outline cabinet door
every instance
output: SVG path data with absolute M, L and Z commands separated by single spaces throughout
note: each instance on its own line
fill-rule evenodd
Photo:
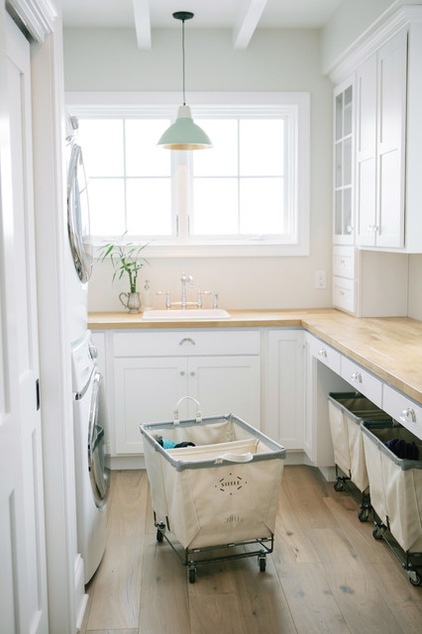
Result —
M 260 386 L 260 357 L 256 355 L 232 355 L 234 356 L 198 357 L 191 357 L 188 361 L 188 388 L 189 394 L 198 400 L 201 406 L 203 416 L 226 415 L 231 413 L 243 419 L 254 427 L 260 428 L 261 393 Z
M 114 412 L 115 444 L 116 454 L 122 455 L 143 453 L 143 447 L 142 436 L 139 429 L 141 423 L 168 421 L 172 420 L 173 408 L 178 399 L 187 393 L 187 379 L 186 375 L 187 365 L 186 358 L 171 357 L 153 358 L 117 358 L 114 363 Z
M 406 100 L 407 32 L 402 32 L 390 40 L 378 53 L 378 149 L 377 183 L 378 191 L 378 217 L 377 224 L 378 228 L 376 242 L 378 247 L 404 247 L 404 239 L 405 148 Z
M 266 398 L 265 419 L 263 423 L 263 432 L 289 449 L 303 449 L 303 405 L 304 401 L 303 386 L 303 331 L 271 331 L 268 333 L 267 358 Z
M 407 34 L 405 30 L 392 38 L 357 69 L 357 180 L 357 244 L 364 246 L 374 246 L 383 248 L 398 248 L 404 246 L 405 151 L 407 49 Z
M 335 167 L 334 180 L 334 228 L 333 243 L 338 244 L 352 244 L 354 240 L 353 182 L 354 178 L 354 141 L 353 137 L 354 125 L 354 88 L 352 79 L 337 88 L 334 94 L 334 111 L 335 115 L 334 128 L 334 163 Z
M 377 75 L 377 64 L 376 55 L 374 55 L 358 68 L 357 75 L 357 146 L 356 152 L 357 166 L 356 191 L 357 209 L 357 241 L 359 245 L 371 246 L 375 245 L 376 235 L 376 145 Z

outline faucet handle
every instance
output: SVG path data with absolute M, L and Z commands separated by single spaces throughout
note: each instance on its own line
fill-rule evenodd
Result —
M 169 291 L 157 291 L 156 294 L 157 296 L 165 295 L 165 305 L 166 309 L 172 308 L 171 307 L 171 292 Z
M 219 306 L 219 297 L 218 293 L 214 293 L 213 300 L 213 308 L 218 308 Z
M 193 286 L 193 276 L 191 275 L 187 275 L 187 274 L 183 272 L 181 278 L 181 282 L 183 285 L 188 283 L 191 286 Z

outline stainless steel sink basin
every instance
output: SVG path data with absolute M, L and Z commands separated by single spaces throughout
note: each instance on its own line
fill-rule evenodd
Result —
M 155 310 L 153 309 L 144 311 L 142 319 L 145 321 L 162 321 L 211 320 L 225 320 L 231 318 L 228 312 L 223 309 L 159 309 Z

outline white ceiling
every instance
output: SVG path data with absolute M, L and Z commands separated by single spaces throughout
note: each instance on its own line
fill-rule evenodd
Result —
M 139 48 L 149 48 L 151 44 L 151 28 L 180 28 L 180 22 L 172 17 L 173 12 L 181 10 L 194 12 L 195 18 L 186 23 L 186 28 L 226 28 L 232 30 L 234 46 L 238 48 L 246 48 L 256 28 L 319 28 L 323 26 L 343 0 L 62 0 L 63 22 L 65 27 L 132 27 L 136 29 Z

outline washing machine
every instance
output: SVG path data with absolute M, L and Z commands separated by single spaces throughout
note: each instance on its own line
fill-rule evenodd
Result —
M 105 465 L 105 450 L 104 427 L 99 420 L 99 407 L 102 378 L 96 362 L 97 351 L 91 340 L 91 332 L 87 330 L 84 337 L 72 349 L 72 386 L 73 390 L 75 466 L 78 550 L 83 558 L 84 564 L 85 584 L 89 581 L 99 566 L 105 550 L 106 536 L 106 504 L 109 492 L 109 471 Z
M 66 112 L 66 135 L 65 150 L 67 173 L 66 193 L 67 207 L 67 220 L 69 247 L 65 256 L 66 270 L 66 290 L 69 297 L 68 328 L 71 345 L 83 337 L 87 329 L 87 306 L 88 284 L 93 268 L 93 250 L 90 241 L 90 230 L 88 186 L 83 159 L 83 155 L 78 136 L 78 118 Z

